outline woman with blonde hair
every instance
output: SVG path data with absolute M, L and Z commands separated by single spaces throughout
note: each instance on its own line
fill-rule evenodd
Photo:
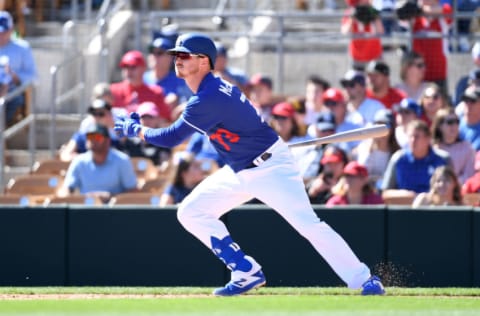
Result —
M 430 190 L 427 192 L 423 192 L 417 195 L 412 204 L 412 207 L 427 206 L 456 205 L 463 205 L 461 190 L 461 186 L 453 169 L 448 166 L 441 166 L 436 168 L 430 180 Z
M 432 124 L 433 147 L 436 148 L 441 149 L 449 153 L 453 166 L 453 168 L 460 182 L 463 183 L 474 174 L 475 155 L 475 151 L 472 146 L 468 141 L 462 140 L 459 134 L 459 119 L 452 107 L 440 109 L 437 113 Z
M 425 74 L 425 61 L 421 55 L 413 51 L 409 51 L 404 53 L 401 59 L 400 72 L 400 76 L 401 82 L 396 85 L 396 88 L 401 90 L 406 93 L 407 97 L 416 101 L 420 99 L 425 90 L 428 86 L 428 82 L 424 80 Z

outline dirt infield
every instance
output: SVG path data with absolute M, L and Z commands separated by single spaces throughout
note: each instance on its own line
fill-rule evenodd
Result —
M 64 300 L 87 299 L 157 299 L 180 298 L 203 298 L 214 297 L 213 295 L 203 294 L 91 294 L 80 293 L 76 294 L 0 294 L 0 300 Z

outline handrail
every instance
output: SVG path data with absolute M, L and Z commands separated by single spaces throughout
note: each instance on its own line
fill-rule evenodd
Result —
M 20 86 L 10 92 L 5 96 L 0 98 L 0 189 L 3 191 L 5 184 L 5 150 L 6 140 L 10 138 L 29 125 L 29 132 L 28 143 L 29 151 L 31 154 L 30 158 L 32 166 L 36 158 L 35 157 L 36 140 L 35 133 L 35 125 L 36 107 L 35 88 L 36 84 L 34 80 L 25 82 Z M 5 116 L 6 104 L 14 98 L 21 95 L 23 93 L 31 87 L 31 95 L 30 112 L 25 119 L 5 130 Z
M 57 107 L 62 105 L 76 96 L 80 96 L 82 99 L 80 102 L 80 113 L 83 114 L 86 112 L 85 92 L 84 94 L 85 86 L 85 57 L 82 52 L 76 52 L 75 54 L 61 63 L 50 67 L 51 81 L 51 88 L 50 125 L 49 148 L 51 157 L 54 157 L 56 153 L 57 134 L 56 129 L 56 125 Z M 79 63 L 78 68 L 80 79 L 73 88 L 58 96 L 57 88 L 58 90 L 58 75 L 60 70 L 77 62 Z

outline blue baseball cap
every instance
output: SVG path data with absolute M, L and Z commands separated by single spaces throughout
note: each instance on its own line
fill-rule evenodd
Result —
M 13 28 L 13 21 L 12 17 L 9 12 L 5 11 L 0 11 L 0 32 L 5 32 Z
M 407 98 L 403 98 L 400 103 L 396 106 L 395 110 L 398 112 L 400 112 L 402 110 L 407 110 L 412 112 L 416 114 L 418 118 L 419 117 L 420 117 L 422 113 L 422 109 L 420 105 L 415 101 L 413 99 Z
M 150 44 L 149 47 L 149 51 L 152 52 L 154 48 L 159 49 L 166 51 L 171 49 L 174 48 L 173 42 L 166 38 L 158 37 L 159 38 L 155 38 Z
M 170 54 L 174 55 L 179 52 L 187 53 L 192 54 L 201 54 L 206 56 L 209 58 L 211 70 L 212 68 L 213 70 L 217 54 L 217 50 L 215 45 L 213 41 L 208 36 L 198 33 L 186 33 L 179 36 L 177 40 L 174 48 L 167 50 Z

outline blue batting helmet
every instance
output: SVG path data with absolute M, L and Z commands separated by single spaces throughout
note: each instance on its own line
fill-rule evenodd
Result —
M 206 56 L 209 58 L 211 70 L 212 68 L 213 70 L 217 54 L 216 46 L 212 40 L 207 36 L 202 34 L 196 33 L 186 33 L 179 36 L 177 40 L 174 48 L 167 51 L 174 56 L 176 52 L 181 52 L 193 54 L 201 54 Z

